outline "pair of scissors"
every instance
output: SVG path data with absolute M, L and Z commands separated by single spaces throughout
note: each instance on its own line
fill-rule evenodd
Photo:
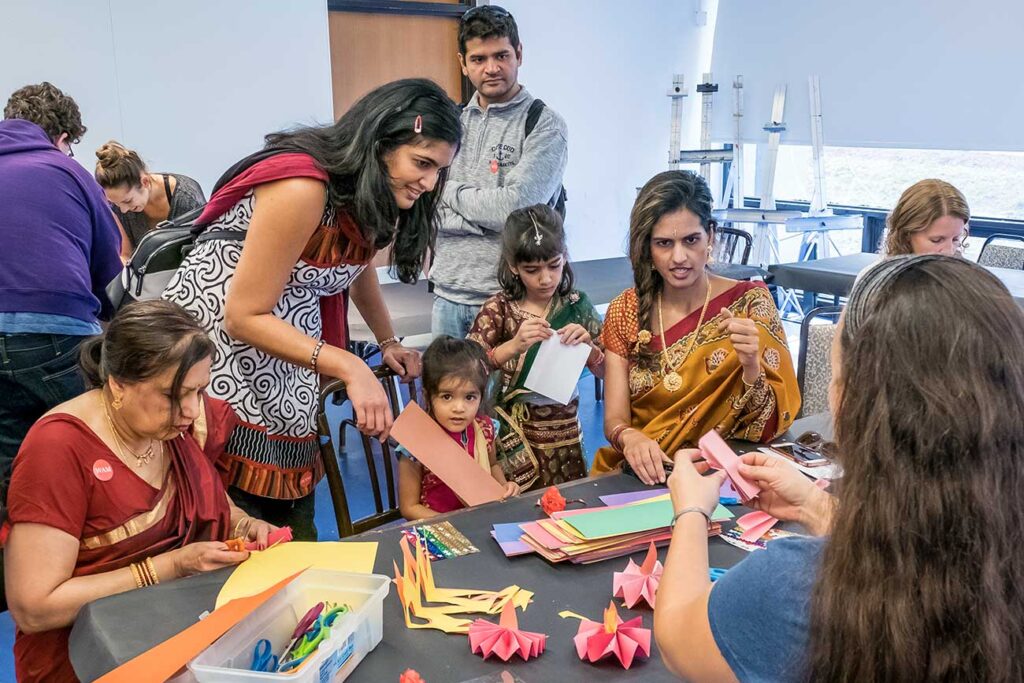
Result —
M 259 640 L 254 648 L 251 669 L 252 671 L 265 672 L 273 672 L 277 670 L 278 666 L 278 657 L 274 655 L 272 645 L 269 640 L 264 638 Z
M 727 573 L 727 569 L 722 568 L 713 567 L 709 568 L 709 576 L 711 581 L 714 582 L 721 578 Z
M 307 612 L 298 623 L 292 634 L 290 642 L 283 651 L 280 660 L 282 666 L 287 659 L 298 642 L 318 619 L 325 608 L 325 602 L 319 602 L 307 611 Z M 276 670 L 280 671 L 281 667 L 275 666 Z
M 305 657 L 314 652 L 325 638 L 329 637 L 331 628 L 339 615 L 348 612 L 347 606 L 340 606 L 331 609 L 327 612 L 319 616 L 296 646 L 293 653 L 296 659 Z

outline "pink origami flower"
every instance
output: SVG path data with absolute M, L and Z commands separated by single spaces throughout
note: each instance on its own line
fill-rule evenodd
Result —
M 486 659 L 493 653 L 506 662 L 517 652 L 524 661 L 540 655 L 544 651 L 547 635 L 523 631 L 519 629 L 515 605 L 509 600 L 503 607 L 498 625 L 481 618 L 476 620 L 469 626 L 468 637 L 472 652 L 480 654 Z
M 419 673 L 412 669 L 408 669 L 400 675 L 399 683 L 425 683 L 424 679 L 420 675 Z
M 622 622 L 612 601 L 604 613 L 604 622 L 600 623 L 589 620 L 583 620 L 574 639 L 578 655 L 584 661 L 596 662 L 609 655 L 614 655 L 625 669 L 630 668 L 638 649 L 645 658 L 650 655 L 651 637 L 651 630 L 642 627 L 642 617 L 637 617 L 626 622 Z
M 648 553 L 642 565 L 637 565 L 631 558 L 624 571 L 613 573 L 613 597 L 623 598 L 625 607 L 632 608 L 643 598 L 653 609 L 655 605 L 656 592 L 663 572 L 663 565 L 657 558 L 657 550 L 655 544 L 651 542 Z

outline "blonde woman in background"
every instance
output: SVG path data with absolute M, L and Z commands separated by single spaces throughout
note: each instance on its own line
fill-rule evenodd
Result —
M 111 205 L 122 232 L 122 259 L 129 258 L 143 236 L 155 228 L 160 222 L 176 218 L 204 205 L 206 199 L 198 182 L 187 176 L 179 174 L 150 172 L 137 152 L 127 148 L 115 141 L 108 141 L 96 151 L 97 163 L 94 175 Z
M 926 179 L 916 183 L 905 190 L 887 220 L 887 230 L 882 247 L 883 254 L 887 256 L 918 254 L 939 254 L 951 256 L 961 255 L 969 232 L 970 211 L 964 195 L 950 183 L 936 179 Z

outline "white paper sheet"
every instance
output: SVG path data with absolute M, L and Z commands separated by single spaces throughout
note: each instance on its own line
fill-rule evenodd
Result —
M 533 364 L 524 384 L 526 388 L 563 404 L 567 404 L 570 400 L 591 352 L 591 346 L 582 343 L 572 346 L 562 344 L 558 335 L 554 333 L 551 337 L 541 342 Z

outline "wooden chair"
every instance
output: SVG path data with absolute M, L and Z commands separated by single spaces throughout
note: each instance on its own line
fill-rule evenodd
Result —
M 320 393 L 317 420 L 322 457 L 340 537 L 348 537 L 401 519 L 397 499 L 397 484 L 395 460 L 390 445 L 386 442 L 382 444 L 359 432 L 361 444 L 375 504 L 375 513 L 353 521 L 351 514 L 339 463 L 342 452 L 336 449 L 331 434 L 331 425 L 327 411 L 328 407 L 339 408 L 349 400 L 345 383 L 336 379 L 323 387 Z M 374 374 L 381 382 L 396 418 L 399 411 L 400 396 L 395 373 L 385 365 L 374 368 Z M 339 435 L 349 428 L 356 429 L 356 423 L 350 417 L 340 420 Z M 381 486 L 380 468 L 384 475 L 384 491 Z

